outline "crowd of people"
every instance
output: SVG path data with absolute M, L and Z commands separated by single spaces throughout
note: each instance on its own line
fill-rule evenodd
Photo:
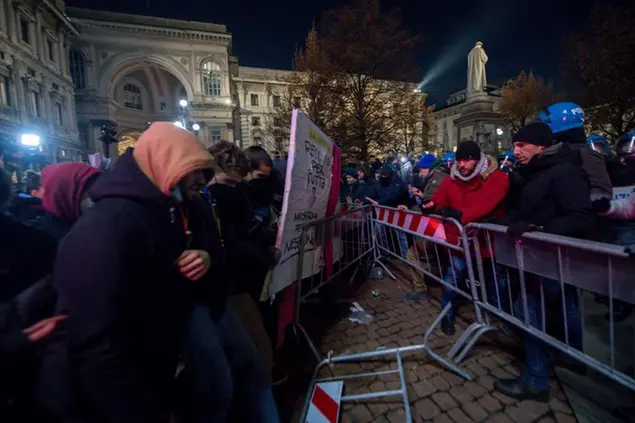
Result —
M 179 422 L 280 421 L 271 383 L 284 378 L 271 341 L 277 338 L 277 303 L 258 301 L 267 273 L 281 256 L 274 246 L 284 181 L 279 167 L 286 165 L 278 154 L 273 160 L 262 147 L 241 148 L 223 140 L 206 150 L 192 133 L 167 122 L 156 122 L 106 172 L 82 163 L 48 164 L 41 173 L 27 172 L 22 191 L 16 194 L 6 172 L 0 170 L 0 246 L 0 422 L 166 422 L 175 417 Z
M 52 164 L 39 173 L 27 172 L 20 193 L 0 168 L 0 420 L 4 422 L 166 422 L 175 417 L 181 422 L 279 422 L 271 385 L 285 378 L 274 342 L 278 339 L 277 302 L 259 302 L 266 276 L 281 256 L 274 244 L 282 202 L 287 161 L 276 152 L 273 158 L 261 147 L 241 148 L 223 140 L 206 151 L 193 134 L 168 122 L 156 122 L 106 171 L 81 163 Z M 496 158 L 483 153 L 475 141 L 462 141 L 454 152 L 439 158 L 427 153 L 412 164 L 389 152 L 385 161 L 375 158 L 344 169 L 340 201 L 352 206 L 373 204 L 442 215 L 465 225 L 477 221 L 503 224 L 514 237 L 533 231 L 604 241 L 630 247 L 635 244 L 635 197 L 613 200 L 613 189 L 635 185 L 635 130 L 622 136 L 611 151 L 606 140 L 585 136 L 581 108 L 569 102 L 553 105 L 513 136 L 513 151 Z M 528 336 L 525 340 L 524 371 L 519 379 L 497 381 L 496 388 L 512 398 L 548 399 L 548 349 L 538 340 Z M 562 299 L 560 282 L 536 278 L 527 293 L 529 321 L 538 327 L 542 304 L 538 285 L 542 285 L 547 303 Z M 564 287 L 569 344 L 582 350 L 580 317 L 575 288 Z M 444 279 L 448 284 L 465 277 L 466 259 L 456 254 L 445 266 Z M 492 296 L 488 301 L 523 316 L 524 310 L 500 296 Z M 441 322 L 444 334 L 454 335 L 455 307 Z M 612 316 L 617 322 L 632 313 L 629 305 L 618 303 Z M 503 290 L 510 281 L 490 273 L 485 283 Z M 403 248 L 409 260 L 418 260 L 413 239 L 405 238 Z M 458 243 L 459 234 L 455 226 L 446 225 L 448 242 Z M 455 304 L 455 292 L 444 288 L 442 305 Z M 423 276 L 414 271 L 412 283 L 424 289 Z M 494 260 L 486 249 L 480 252 L 485 259 Z
M 575 103 L 555 103 L 541 112 L 535 121 L 520 129 L 513 137 L 513 150 L 498 157 L 486 155 L 475 141 L 461 141 L 455 152 L 438 159 L 428 153 L 412 164 L 398 158 L 390 151 L 384 163 L 374 158 L 369 165 L 348 166 L 344 173 L 341 201 L 351 205 L 373 204 L 440 215 L 466 225 L 473 222 L 494 223 L 507 226 L 507 232 L 516 237 L 535 231 L 583 239 L 591 239 L 623 246 L 629 250 L 635 246 L 635 196 L 628 196 L 635 188 L 635 130 L 631 130 L 617 140 L 614 151 L 606 139 L 597 135 L 585 135 L 583 109 Z M 560 309 L 564 296 L 565 314 L 569 345 L 582 351 L 582 328 L 576 287 L 565 285 L 563 294 L 560 282 L 527 275 L 527 309 L 529 324 L 539 328 L 542 314 L 541 285 L 544 292 L 545 305 Z M 520 378 L 498 381 L 495 387 L 505 395 L 520 399 L 548 400 L 549 355 L 546 346 L 535 337 L 527 336 L 524 342 L 524 369 Z M 520 302 L 509 303 L 507 286 L 515 281 L 507 281 L 501 265 L 484 265 L 488 302 L 523 319 L 524 311 Z M 467 267 L 464 256 L 453 254 L 444 266 L 443 279 L 449 285 L 465 279 Z M 397 233 L 397 252 L 409 260 L 419 260 L 413 240 L 404 233 Z M 632 312 L 632 306 L 615 299 L 612 315 L 606 314 L 616 322 L 624 321 Z M 455 309 L 454 305 L 441 322 L 442 331 L 449 336 L 455 333 Z M 458 244 L 459 233 L 456 224 L 445 224 L 447 242 Z M 454 304 L 456 293 L 449 289 L 443 289 L 442 305 Z M 480 253 L 483 260 L 493 260 L 492 252 L 483 238 Z M 585 371 L 585 367 L 562 358 L 565 365 L 577 371 Z M 412 277 L 415 286 L 425 287 L 420 275 Z M 626 192 L 622 198 L 614 199 L 613 191 Z M 597 296 L 596 301 L 607 303 L 607 297 Z

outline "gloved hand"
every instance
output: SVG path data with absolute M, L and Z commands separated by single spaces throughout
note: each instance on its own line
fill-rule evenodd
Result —
M 438 212 L 441 216 L 451 218 L 453 218 L 457 220 L 460 220 L 462 216 L 462 212 L 461 211 L 454 208 L 447 206 L 445 206 L 440 208 Z
M 592 210 L 595 214 L 608 212 L 611 206 L 611 200 L 608 198 L 601 198 L 603 199 L 599 199 L 592 202 Z
M 516 222 L 509 224 L 507 231 L 508 234 L 517 237 L 521 237 L 524 233 L 531 232 L 539 230 L 538 226 L 527 222 L 521 221 L 520 222 Z

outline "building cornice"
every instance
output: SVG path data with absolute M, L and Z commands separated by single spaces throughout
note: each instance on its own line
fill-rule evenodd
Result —
M 80 34 L 72 23 L 69 17 L 67 16 L 61 11 L 49 0 L 44 0 L 42 4 L 57 17 L 64 26 L 71 34 L 76 36 Z
M 66 8 L 72 22 L 81 28 L 89 29 L 110 30 L 118 32 L 137 33 L 146 35 L 172 38 L 189 41 L 212 42 L 222 42 L 231 43 L 231 35 L 224 25 L 193 21 L 187 21 L 147 16 L 118 13 L 75 8 Z

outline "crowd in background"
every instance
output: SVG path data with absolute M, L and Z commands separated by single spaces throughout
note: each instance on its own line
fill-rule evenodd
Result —
M 539 231 L 586 240 L 590 239 L 624 246 L 629 253 L 635 245 L 635 196 L 629 196 L 635 189 L 635 130 L 631 130 L 618 139 L 613 149 L 605 137 L 585 134 L 583 110 L 576 103 L 552 104 L 538 115 L 536 121 L 520 129 L 513 137 L 513 150 L 496 157 L 484 153 L 476 142 L 467 140 L 459 143 L 455 153 L 448 153 L 440 158 L 425 153 L 418 161 L 398 158 L 393 152 L 388 152 L 383 163 L 374 157 L 369 164 L 349 165 L 344 171 L 340 200 L 352 207 L 370 204 L 439 215 L 453 219 L 464 226 L 473 222 L 494 223 L 506 226 L 508 234 L 517 237 L 529 232 Z M 582 327 L 576 287 L 530 274 L 527 278 L 528 322 L 539 328 L 544 298 L 546 307 L 563 311 L 560 321 L 566 320 L 569 345 L 582 351 Z M 524 344 L 524 368 L 521 378 L 497 381 L 496 388 L 507 396 L 521 399 L 548 400 L 549 357 L 547 349 L 539 339 L 527 335 Z M 522 319 L 525 313 L 519 300 L 513 298 L 511 303 L 506 293 L 509 285 L 517 293 L 517 281 L 507 279 L 505 271 L 496 261 L 485 239 L 480 239 L 482 260 L 495 262 L 484 266 L 489 303 Z M 383 230 L 378 239 L 394 238 L 391 250 L 411 262 L 418 262 L 421 249 L 411 235 L 401 231 Z M 443 278 L 448 285 L 466 279 L 467 263 L 462 255 L 452 254 L 444 265 Z M 455 333 L 455 291 L 443 288 L 441 306 L 453 305 L 441 323 L 441 330 L 450 337 Z M 633 307 L 616 299 L 606 318 L 619 323 L 631 315 Z M 444 226 L 448 242 L 459 246 L 460 236 L 457 225 L 448 222 Z M 414 286 L 425 291 L 422 272 L 410 272 Z M 583 372 L 587 368 L 562 357 L 557 358 L 574 371 Z M 608 298 L 597 295 L 596 302 L 608 303 Z M 564 326 L 558 334 L 564 338 Z M 614 191 L 622 198 L 614 198 Z
M 271 385 L 286 378 L 280 350 L 274 346 L 278 338 L 277 303 L 258 301 L 269 271 L 281 257 L 274 245 L 283 195 L 287 161 L 278 152 L 271 157 L 262 147 L 241 148 L 224 140 L 205 150 L 193 134 L 168 122 L 156 122 L 106 172 L 82 163 L 49 164 L 41 173 L 27 172 L 18 193 L 5 173 L 0 170 L 0 421 L 85 422 L 165 422 L 174 417 L 181 422 L 279 422 Z M 635 197 L 613 201 L 614 188 L 635 186 L 635 131 L 631 131 L 618 140 L 613 151 L 604 139 L 586 136 L 578 105 L 558 102 L 513 136 L 514 152 L 495 157 L 485 154 L 475 141 L 462 141 L 454 152 L 438 158 L 428 153 L 414 161 L 403 160 L 390 151 L 383 162 L 375 157 L 344 168 L 340 200 L 351 207 L 371 204 L 440 215 L 466 225 L 473 222 L 502 223 L 513 237 L 534 231 L 609 242 L 631 248 L 635 243 Z M 542 342 L 529 336 L 525 340 L 524 371 L 519 379 L 498 381 L 496 387 L 511 398 L 548 399 L 548 354 Z M 534 286 L 543 286 L 547 304 L 565 298 L 569 344 L 581 350 L 581 325 L 575 288 L 538 277 Z M 450 284 L 465 277 L 466 258 L 453 254 L 445 264 L 444 280 Z M 528 320 L 537 326 L 542 306 L 539 291 L 528 289 Z M 398 238 L 402 254 L 410 260 L 419 260 L 413 237 Z M 496 263 L 484 283 L 504 289 L 511 282 L 500 276 Z M 454 335 L 455 307 L 441 321 L 444 334 Z M 487 300 L 506 310 L 524 311 L 498 295 Z M 618 302 L 613 316 L 616 321 L 631 314 L 630 306 Z M 447 242 L 458 243 L 459 233 L 454 225 L 446 224 Z M 455 304 L 455 292 L 444 288 L 442 305 Z M 412 284 L 425 290 L 422 274 L 413 272 Z M 484 249 L 481 254 L 487 260 L 495 259 Z

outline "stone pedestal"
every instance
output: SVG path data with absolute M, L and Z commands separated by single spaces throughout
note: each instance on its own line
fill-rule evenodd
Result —
M 492 96 L 485 92 L 471 92 L 467 94 L 466 102 L 461 109 L 461 116 L 455 120 L 459 135 L 459 141 L 469 139 L 478 143 L 484 153 L 495 155 L 498 154 L 499 150 L 508 147 L 501 142 L 501 138 L 497 134 L 497 128 L 504 126 L 504 122 L 501 118 L 499 113 L 494 110 L 494 106 L 497 100 L 497 97 Z

